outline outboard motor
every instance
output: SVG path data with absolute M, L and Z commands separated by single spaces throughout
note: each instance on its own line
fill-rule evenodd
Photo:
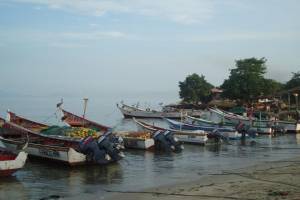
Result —
M 254 138 L 257 136 L 257 132 L 254 130 L 250 128 L 246 131 L 246 132 L 249 137 Z
M 158 150 L 159 149 L 169 150 L 168 142 L 166 140 L 161 130 L 157 130 L 153 135 L 153 138 L 155 142 L 155 146 Z
M 103 135 L 101 135 L 97 142 L 93 137 L 89 136 L 85 138 L 79 143 L 80 151 L 87 156 L 87 161 L 93 161 L 99 164 L 104 164 L 122 159 L 124 156 L 123 152 L 121 151 L 122 147 L 119 143 L 119 139 L 113 136 L 111 136 L 111 132 L 108 132 Z
M 218 130 L 219 129 L 215 129 L 210 133 L 215 139 L 216 137 L 216 141 L 218 142 L 222 139 L 223 140 L 228 141 L 228 138 L 221 134 Z
M 164 132 L 164 135 L 166 139 L 170 144 L 171 145 L 171 149 L 175 152 L 181 152 L 184 148 L 182 144 L 181 145 L 181 141 L 180 143 L 176 137 L 175 137 L 173 132 L 167 130 L 167 131 Z
M 173 134 L 170 134 L 172 133 L 168 131 L 164 132 L 160 130 L 158 130 L 153 134 L 153 138 L 155 141 L 155 145 L 157 149 L 168 151 L 180 152 L 183 148 L 181 144 L 175 139 Z
M 105 164 L 109 163 L 111 159 L 108 155 L 104 149 L 99 149 L 97 142 L 90 136 L 89 136 L 80 141 L 79 145 L 81 153 L 85 154 L 87 158 L 87 161 L 91 162 L 95 162 L 99 164 Z
M 99 137 L 98 141 L 97 141 L 99 149 L 104 149 L 111 158 L 115 161 L 122 159 L 124 156 L 123 152 L 121 152 L 121 150 L 122 146 L 118 144 L 118 142 L 119 140 L 115 137 L 111 135 L 113 133 L 109 131 Z

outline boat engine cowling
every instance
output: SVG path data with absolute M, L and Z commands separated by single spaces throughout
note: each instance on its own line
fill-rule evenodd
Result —
M 122 152 L 121 153 L 122 145 L 119 144 L 120 139 L 113 135 L 112 134 L 111 132 L 107 132 L 100 137 L 99 138 L 97 142 L 98 144 L 99 149 L 104 149 L 111 158 L 116 161 L 122 159 L 124 156 Z
M 183 147 L 179 141 L 175 139 L 174 134 L 169 131 L 168 132 L 166 131 L 164 132 L 160 130 L 159 130 L 154 133 L 153 138 L 155 140 L 155 144 L 156 148 L 161 149 L 159 150 L 171 151 L 178 152 L 182 151 Z
M 218 141 L 222 139 L 223 140 L 227 141 L 229 138 L 224 136 L 222 133 L 221 135 L 221 133 L 218 129 L 214 129 L 210 134 L 214 137 L 216 137 L 214 138 L 218 140 Z
M 246 132 L 249 137 L 254 138 L 257 136 L 257 131 L 253 130 L 254 129 L 249 128 Z
M 106 164 L 110 162 L 111 160 L 111 159 L 108 155 L 104 149 L 100 149 L 98 146 L 97 142 L 90 136 L 89 136 L 85 138 L 79 143 L 79 145 L 81 153 L 85 154 L 88 162 L 95 162 L 99 164 Z
M 102 136 L 97 140 L 96 141 L 93 137 L 89 136 L 85 138 L 79 143 L 80 151 L 87 156 L 87 161 L 95 162 L 100 164 L 104 164 L 122 159 L 124 156 L 122 152 L 121 151 L 121 145 L 119 145 L 117 141 L 119 141 L 118 138 L 116 141 L 115 139 L 114 137 L 110 137 L 110 133 L 106 133 Z
M 179 152 L 183 150 L 184 149 L 182 144 L 178 140 L 175 136 L 173 132 L 166 130 L 168 131 L 166 131 L 163 133 L 167 141 L 171 144 L 171 148 L 176 152 Z

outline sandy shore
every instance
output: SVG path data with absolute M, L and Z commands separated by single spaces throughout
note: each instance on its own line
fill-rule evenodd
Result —
M 149 200 L 156 199 L 169 200 L 184 199 L 188 200 L 209 199 L 239 199 L 243 200 L 262 199 L 287 199 L 300 200 L 300 157 L 291 159 L 271 162 L 267 162 L 247 168 L 231 171 L 225 171 L 220 174 L 211 174 L 203 177 L 199 180 L 182 184 L 172 185 L 140 191 L 106 191 L 115 194 L 109 199 L 140 200 L 138 199 Z

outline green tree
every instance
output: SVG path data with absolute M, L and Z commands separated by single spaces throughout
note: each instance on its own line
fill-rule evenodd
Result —
M 293 75 L 291 79 L 285 84 L 285 89 L 291 89 L 296 87 L 300 87 L 300 71 L 295 73 L 294 72 L 292 73 Z
M 264 79 L 264 83 L 263 92 L 264 95 L 274 95 L 278 92 L 282 90 L 284 86 L 285 85 L 275 80 L 271 79 Z
M 185 102 L 198 104 L 200 102 L 206 102 L 208 101 L 211 94 L 211 90 L 214 86 L 206 81 L 204 76 L 203 75 L 199 76 L 198 74 L 194 73 L 194 74 L 187 76 L 185 80 L 183 82 L 179 82 L 179 87 L 180 89 L 179 94 L 181 99 Z
M 248 101 L 260 95 L 264 92 L 264 75 L 266 72 L 266 59 L 264 58 L 259 59 L 255 58 L 249 58 L 236 61 L 236 68 L 230 70 L 230 74 L 229 78 L 225 80 L 221 87 L 224 90 L 223 95 L 224 97 L 232 99 L 239 99 L 244 101 Z

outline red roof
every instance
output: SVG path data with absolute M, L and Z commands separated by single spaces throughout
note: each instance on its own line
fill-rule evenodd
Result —
M 214 93 L 222 93 L 223 91 L 223 90 L 216 88 L 211 89 L 211 92 Z

